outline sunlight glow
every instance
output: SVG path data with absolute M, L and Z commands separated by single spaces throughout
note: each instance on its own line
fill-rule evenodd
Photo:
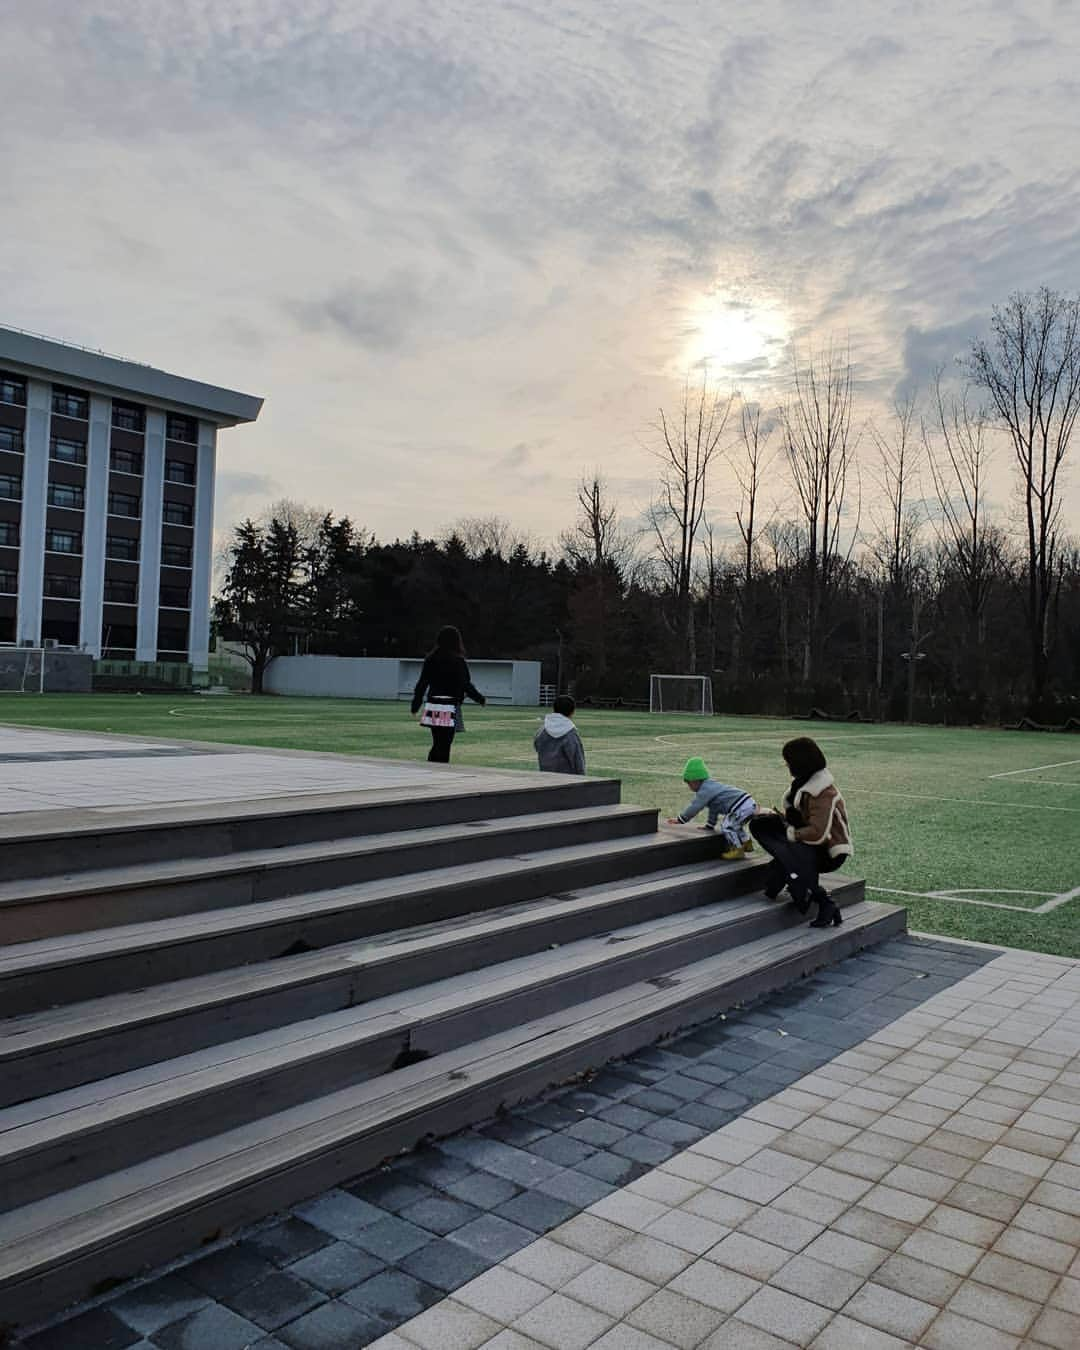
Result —
M 766 300 L 752 301 L 713 291 L 690 304 L 685 333 L 684 365 L 691 367 L 707 364 L 713 371 L 749 376 L 765 375 L 782 360 L 791 334 L 791 323 L 783 309 L 774 302 Z

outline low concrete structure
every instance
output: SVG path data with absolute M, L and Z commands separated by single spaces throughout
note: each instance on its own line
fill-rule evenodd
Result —
M 410 699 L 422 666 L 422 658 L 360 658 L 314 655 L 275 658 L 269 667 L 264 683 L 267 692 L 283 695 L 352 698 L 396 701 Z M 469 666 L 474 684 L 490 703 L 520 706 L 539 706 L 541 663 L 532 661 L 469 660 Z

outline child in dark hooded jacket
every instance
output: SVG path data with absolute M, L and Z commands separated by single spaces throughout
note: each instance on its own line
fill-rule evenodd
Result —
M 572 720 L 575 704 L 573 699 L 565 695 L 560 695 L 554 699 L 552 712 L 545 717 L 544 724 L 534 740 L 540 771 L 581 775 L 586 773 L 585 754 L 580 736 Z

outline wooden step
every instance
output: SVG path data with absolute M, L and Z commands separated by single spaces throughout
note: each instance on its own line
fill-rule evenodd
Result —
M 682 835 L 662 832 L 557 848 L 425 873 L 420 879 L 400 878 L 294 897 L 17 944 L 0 950 L 0 1016 L 8 1017 L 269 960 L 280 960 L 304 952 L 540 896 L 552 890 L 599 884 L 718 856 L 719 842 L 705 831 Z
M 551 949 L 533 948 L 530 955 L 488 964 L 482 981 L 473 972 L 427 983 L 338 1012 L 159 1063 L 0 1111 L 0 1193 L 10 1207 L 99 1176 L 119 1156 L 133 1163 L 165 1150 L 391 1070 L 406 1055 L 432 1055 L 610 991 L 647 976 L 654 978 L 690 961 L 805 922 L 791 906 L 754 896 L 684 910 Z M 458 943 L 456 924 L 429 938 L 386 942 L 356 959 L 369 970 L 393 966 L 418 950 L 431 949 L 430 970 Z M 475 925 L 474 941 L 487 953 L 512 948 L 514 915 Z M 832 890 L 840 904 L 860 902 L 863 884 L 856 880 Z
M 23 1015 L 0 1024 L 0 1105 L 8 1105 L 222 1042 L 335 1011 L 418 984 L 477 969 L 530 952 L 681 910 L 691 905 L 738 896 L 760 888 L 762 869 L 748 864 L 700 863 L 652 871 L 649 866 L 682 854 L 689 841 L 682 840 L 668 850 L 655 846 L 645 859 L 636 853 L 607 860 L 631 865 L 635 878 L 553 893 L 552 885 L 566 885 L 569 858 L 553 873 L 550 864 L 526 873 L 533 887 L 546 887 L 538 898 L 467 913 L 318 950 Z M 352 904 L 373 903 L 401 919 L 406 905 L 420 899 L 407 883 L 397 892 L 386 883 L 376 883 L 363 896 L 350 892 Z M 508 882 L 492 863 L 485 895 L 505 898 Z M 430 919 L 437 905 L 420 901 Z M 577 858 L 579 868 L 596 857 Z
M 56 1310 L 106 1282 L 121 1279 L 360 1172 L 431 1134 L 446 1134 L 611 1057 L 624 1054 L 741 1001 L 779 987 L 820 966 L 903 929 L 904 910 L 861 902 L 848 909 L 843 926 L 823 931 L 800 927 L 778 932 L 669 972 L 662 979 L 641 981 L 410 1066 L 209 1137 L 0 1215 L 0 1305 L 16 1324 Z
M 550 845 L 562 846 L 646 834 L 657 829 L 656 811 L 631 807 L 604 805 L 405 829 L 378 834 L 253 849 L 229 855 L 167 860 L 0 883 L 0 924 L 7 944 L 23 942 L 275 899 L 365 881 L 534 852 Z
M 147 862 L 228 855 L 255 849 L 390 832 L 404 827 L 424 828 L 484 819 L 619 803 L 621 786 L 617 780 L 538 773 L 523 783 L 523 774 L 490 771 L 435 775 L 422 791 L 403 795 L 401 788 L 299 795 L 234 802 L 181 803 L 135 809 L 93 809 L 18 813 L 0 819 L 0 874 L 5 880 L 47 876 L 55 872 L 58 858 L 70 872 L 131 866 Z M 393 761 L 376 761 L 381 769 Z

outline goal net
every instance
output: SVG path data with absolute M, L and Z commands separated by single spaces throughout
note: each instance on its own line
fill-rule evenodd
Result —
M 682 713 L 709 716 L 713 715 L 712 686 L 708 676 L 685 675 L 650 674 L 650 713 Z

